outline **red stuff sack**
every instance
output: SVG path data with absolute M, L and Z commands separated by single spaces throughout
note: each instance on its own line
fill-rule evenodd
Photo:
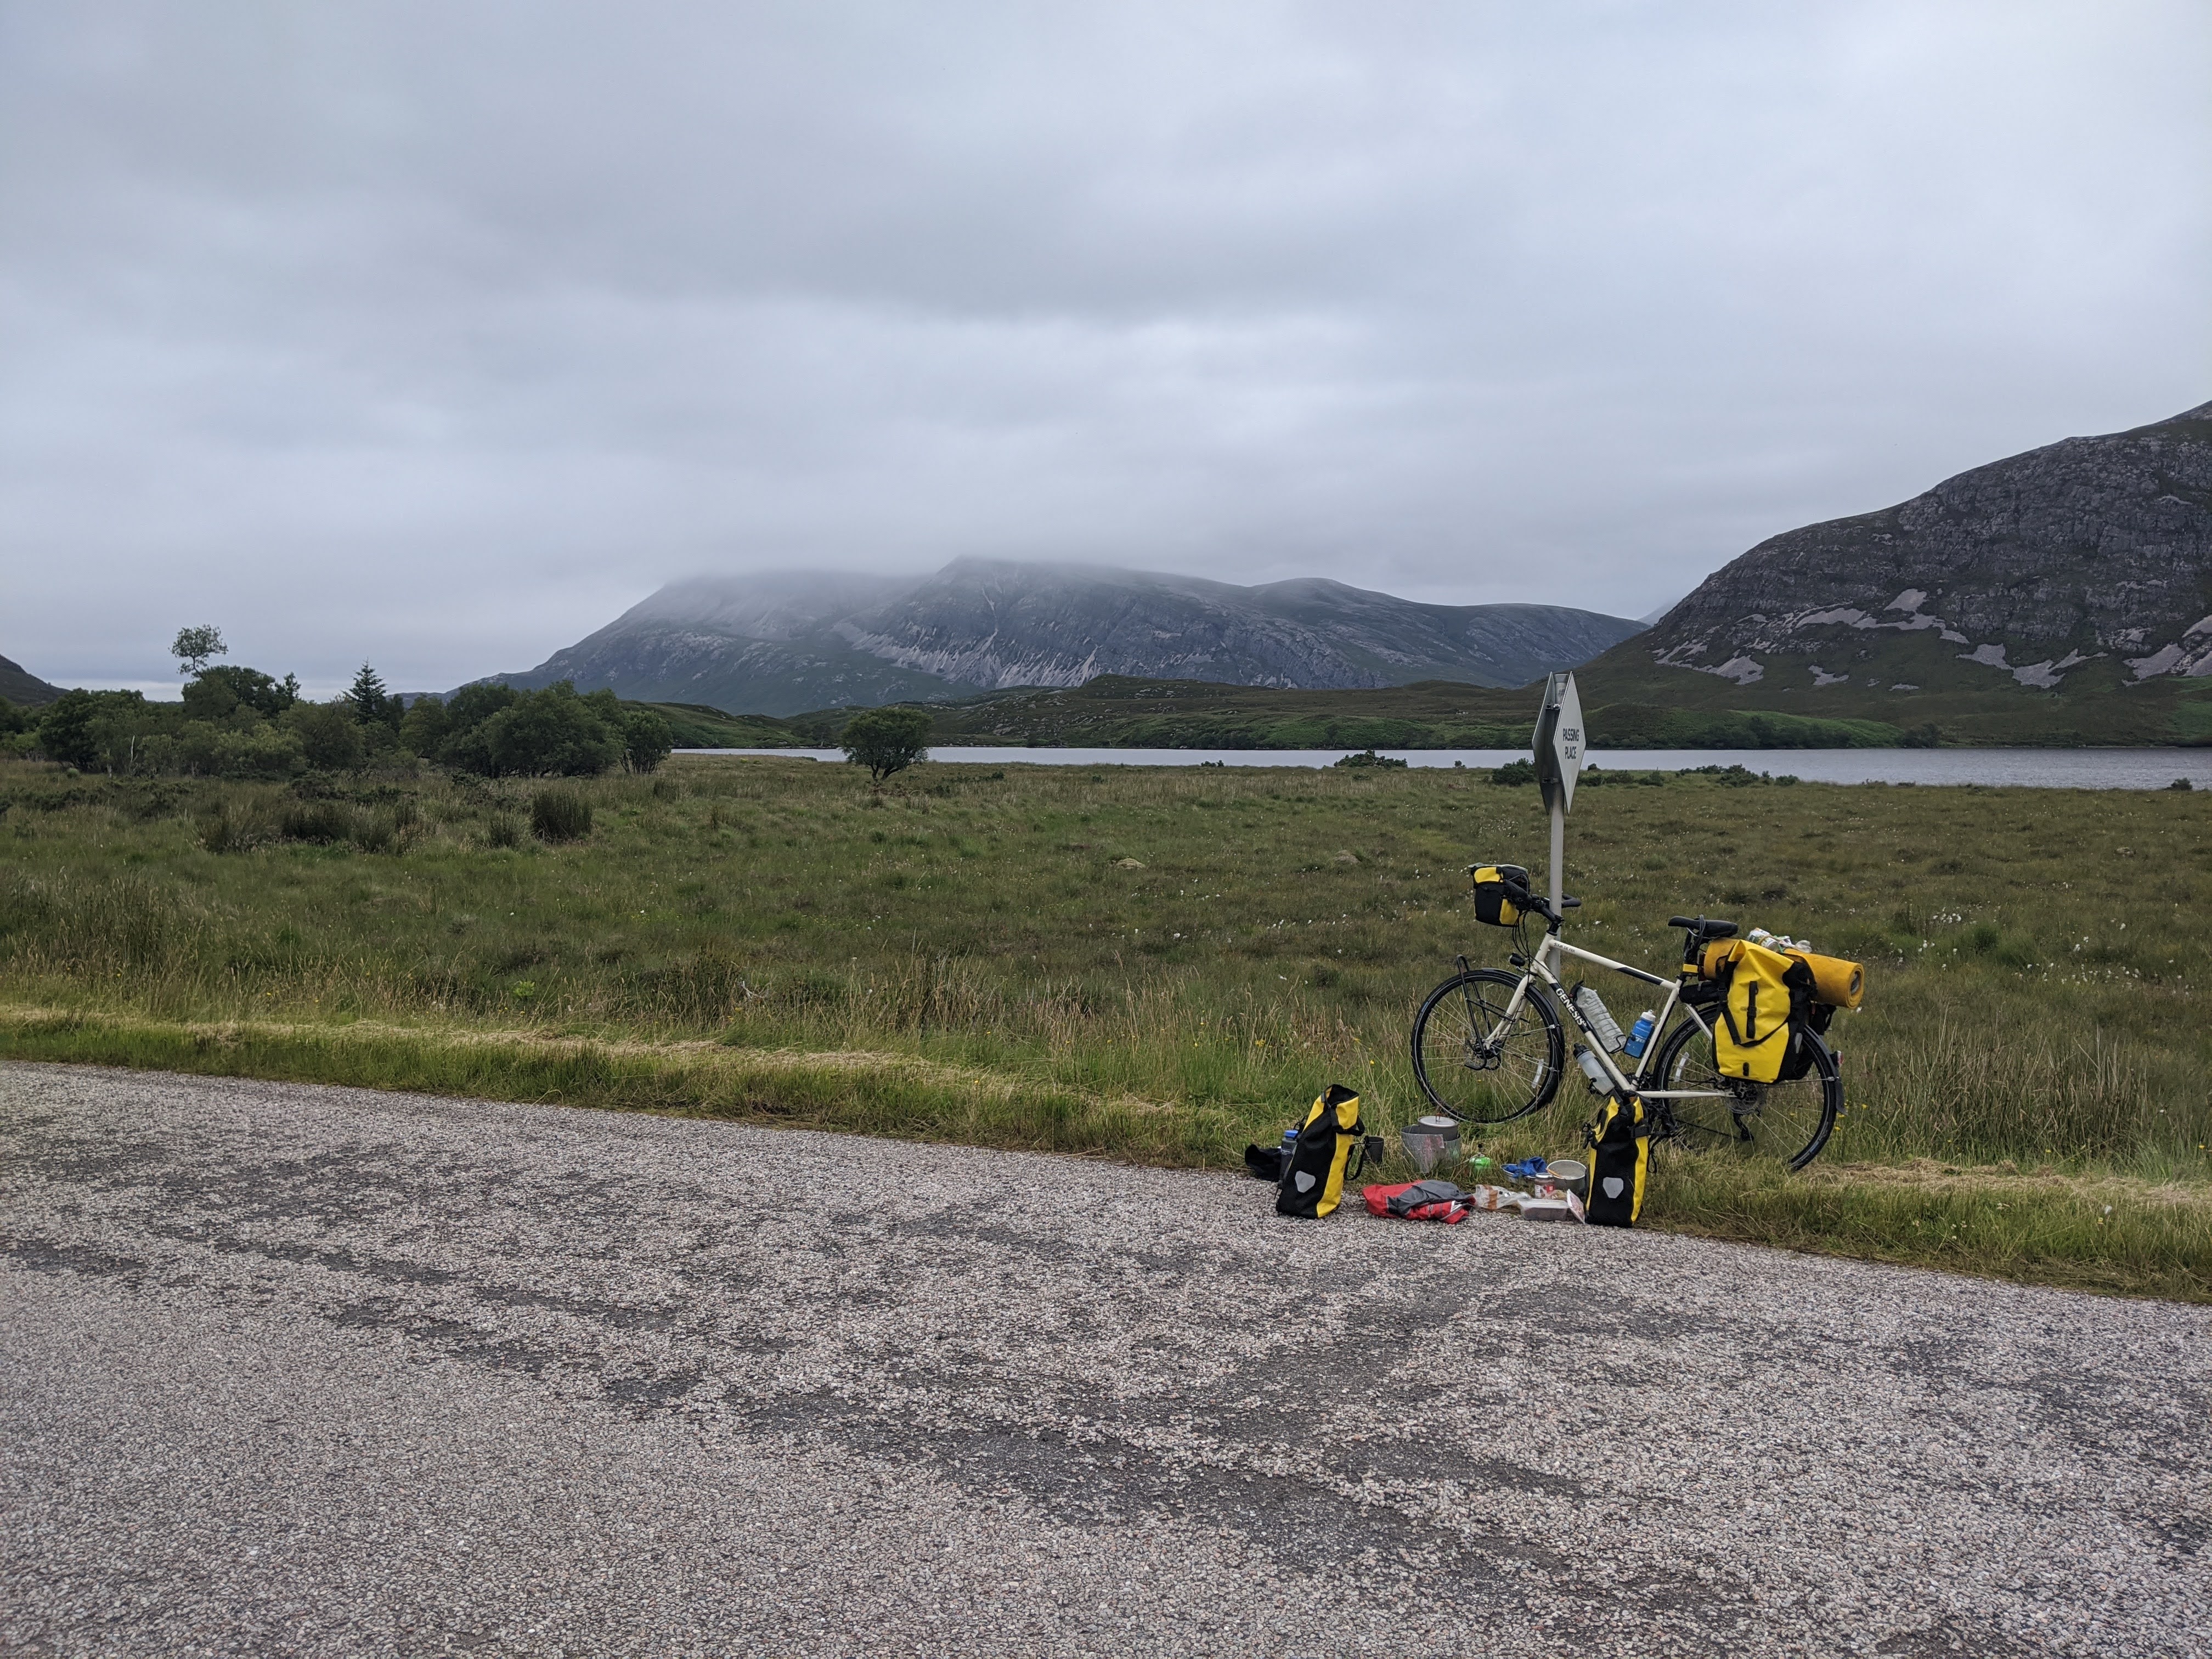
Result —
M 1465 1194 L 1450 1182 L 1433 1180 L 1393 1185 L 1372 1185 L 1363 1189 L 1363 1199 L 1369 1212 L 1376 1216 L 1439 1221 L 1452 1225 L 1465 1220 L 1469 1212 Z

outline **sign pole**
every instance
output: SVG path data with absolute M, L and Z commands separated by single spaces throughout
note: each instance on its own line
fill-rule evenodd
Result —
M 1532 746 L 1534 762 L 1550 817 L 1549 898 L 1553 915 L 1560 914 L 1564 891 L 1565 822 L 1584 754 L 1583 721 L 1572 673 L 1560 672 L 1548 676 Z
M 1553 915 L 1559 914 L 1564 894 L 1564 848 L 1565 811 L 1565 805 L 1555 795 L 1550 808 L 1549 896 Z

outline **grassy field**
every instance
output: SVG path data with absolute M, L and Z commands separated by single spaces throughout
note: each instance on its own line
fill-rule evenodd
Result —
M 1542 863 L 1537 794 L 1463 772 L 922 766 L 877 793 L 857 769 L 804 761 L 678 759 L 659 775 L 572 785 L 595 809 L 587 836 L 548 845 L 528 830 L 534 787 L 401 775 L 326 787 L 112 781 L 19 763 L 0 766 L 0 1053 L 732 1116 L 1230 1168 L 1248 1139 L 1271 1140 L 1328 1080 L 1355 1083 L 1387 1128 L 1422 1111 L 1405 1051 L 1412 1010 L 1460 952 L 1500 962 L 1510 937 L 1472 921 L 1462 867 L 1476 858 Z M 1790 785 L 1689 777 L 1584 788 L 1571 825 L 1569 888 L 1587 897 L 1573 935 L 1611 954 L 1664 968 L 1678 942 L 1662 925 L 1677 909 L 1762 923 L 1870 964 L 1869 1009 L 1837 1023 L 1849 1107 L 1827 1152 L 1803 1176 L 1719 1158 L 1662 1157 L 1650 1223 L 1741 1239 L 2117 1291 L 2212 1297 L 2212 1050 L 2198 992 L 2212 963 L 2202 902 L 2212 878 L 2212 801 L 2200 794 Z M 1571 1152 L 1588 1102 L 1578 1094 L 1495 1139 L 1487 1151 Z M 1642 1005 L 1620 981 L 1622 1023 Z

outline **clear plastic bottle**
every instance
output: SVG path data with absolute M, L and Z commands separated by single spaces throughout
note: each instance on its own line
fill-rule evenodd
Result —
M 1594 988 L 1584 985 L 1577 988 L 1572 998 L 1586 1022 L 1608 1052 L 1620 1052 L 1626 1040 L 1620 1026 Z
M 1577 1045 L 1576 1051 L 1577 1062 L 1585 1073 L 1592 1093 L 1601 1095 L 1607 1094 L 1613 1085 L 1597 1056 L 1588 1048 Z
M 1647 1009 L 1638 1016 L 1630 1032 L 1625 1051 L 1630 1058 L 1642 1058 L 1656 1024 L 1656 1011 Z

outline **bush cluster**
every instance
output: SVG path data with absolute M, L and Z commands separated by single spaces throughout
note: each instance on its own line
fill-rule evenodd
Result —
M 282 781 L 316 771 L 340 772 L 423 758 L 486 776 L 595 775 L 615 769 L 650 773 L 672 752 L 674 733 L 659 713 L 623 704 L 607 690 L 580 696 L 568 681 L 533 692 L 490 684 L 467 687 L 450 702 L 423 696 L 407 708 L 366 665 L 345 695 L 321 704 L 301 698 L 295 677 L 280 681 L 248 667 L 219 665 L 198 668 L 178 703 L 154 702 L 135 691 L 70 690 L 42 709 L 21 710 L 0 700 L 0 751 L 40 757 L 85 770 L 136 776 L 183 775 Z

